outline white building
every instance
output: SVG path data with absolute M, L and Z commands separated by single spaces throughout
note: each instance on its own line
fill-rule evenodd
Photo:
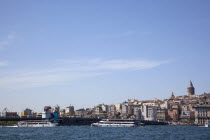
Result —
M 163 109 L 168 109 L 168 105 L 169 107 L 168 102 L 169 101 L 164 101 L 164 103 L 160 104 L 160 108 Z
M 141 111 L 139 107 L 134 107 L 134 113 L 135 119 L 141 119 Z
M 142 112 L 141 115 L 142 115 L 141 118 L 143 120 L 156 121 L 157 107 L 145 105 L 143 105 L 141 111 Z
M 121 114 L 121 104 L 115 104 L 116 112 L 120 112 Z
M 50 117 L 51 112 L 42 112 L 42 119 L 49 119 Z
M 72 115 L 74 114 L 74 106 L 73 106 L 69 105 L 71 106 L 66 107 L 65 112 L 66 113 Z
M 109 108 L 108 105 L 106 105 L 102 104 L 101 106 L 103 111 L 106 112 L 108 112 Z

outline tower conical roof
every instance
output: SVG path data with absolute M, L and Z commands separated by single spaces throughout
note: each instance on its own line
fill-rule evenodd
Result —
M 192 81 L 190 81 L 190 86 L 188 87 L 193 87 Z

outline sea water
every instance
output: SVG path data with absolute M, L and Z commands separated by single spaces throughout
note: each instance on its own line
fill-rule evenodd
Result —
M 79 126 L 60 126 L 56 127 L 34 128 L 30 127 L 26 128 L 16 128 L 4 127 L 0 128 L 0 140 L 23 140 L 21 139 L 30 140 L 70 140 L 74 139 L 83 140 L 210 140 L 210 128 L 201 127 L 193 126 L 155 126 L 149 125 L 144 127 L 138 127 L 112 128 L 108 127 L 100 128 L 102 127 Z

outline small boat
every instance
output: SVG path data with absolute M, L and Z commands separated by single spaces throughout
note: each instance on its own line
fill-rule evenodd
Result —
M 53 127 L 58 126 L 58 123 L 55 123 L 48 120 L 29 120 L 27 121 L 20 121 L 17 123 L 17 127 Z
M 205 127 L 210 127 L 210 123 L 205 123 Z
M 143 123 L 139 123 L 138 126 L 145 126 L 145 124 Z
M 97 123 L 90 124 L 92 125 L 90 126 L 101 127 L 135 127 L 139 125 L 133 120 L 117 119 L 104 119 L 102 120 Z

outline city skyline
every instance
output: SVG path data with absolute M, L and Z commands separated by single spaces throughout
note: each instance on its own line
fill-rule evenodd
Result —
M 108 104 L 121 102 L 130 99 L 144 100 L 157 98 L 162 99 L 169 98 L 171 93 L 174 92 L 175 96 L 186 95 L 190 80 L 192 80 L 195 90 L 195 94 L 210 93 L 210 79 L 208 78 L 210 65 L 208 61 L 210 58 L 209 54 L 210 48 L 209 32 L 210 18 L 209 1 L 161 1 L 157 2 L 147 1 L 94 1 L 64 1 L 60 2 L 50 1 L 11 1 L 9 0 L 0 2 L 0 15 L 1 19 L 0 26 L 0 96 L 1 94 L 0 107 L 1 112 L 6 107 L 11 110 L 16 110 L 20 113 L 25 107 L 40 112 L 43 106 L 50 105 L 60 105 L 62 108 L 71 104 L 78 108 L 85 108 L 94 106 L 100 103 Z
M 158 103 L 159 101 L 166 102 L 164 101 L 170 102 L 170 100 L 175 100 L 173 99 L 179 98 L 183 99 L 185 98 L 189 100 L 190 98 L 192 101 L 193 97 L 194 99 L 200 97 L 198 96 L 202 97 L 205 94 L 208 96 L 209 93 L 204 92 L 204 93 L 199 95 L 200 94 L 195 94 L 195 89 L 191 80 L 188 87 L 187 86 L 187 91 L 186 95 L 176 96 L 175 97 L 174 92 L 171 93 L 169 97 L 170 98 L 161 99 L 157 98 L 153 99 L 142 100 L 134 99 L 135 98 L 131 99 L 127 99 L 127 100 L 116 103 L 107 104 L 101 103 L 98 104 L 90 107 L 91 106 L 84 108 L 85 107 L 81 108 L 76 108 L 76 110 L 93 109 L 98 106 L 105 105 L 110 106 L 115 105 L 113 106 L 118 106 L 123 104 L 127 102 L 136 102 L 134 101 L 145 103 L 145 102 L 148 103 L 156 102 Z M 41 112 L 37 112 L 34 110 L 32 110 L 26 107 L 23 109 L 21 110 L 29 110 L 34 113 L 40 113 L 44 110 L 43 109 L 45 110 L 45 108 L 49 108 L 50 107 L 54 108 L 58 108 L 62 110 L 64 109 L 62 108 L 66 108 L 73 107 L 74 109 L 74 105 L 69 104 L 69 105 L 65 107 L 61 107 L 57 104 L 58 105 L 53 104 L 55 105 L 47 105 L 44 107 L 42 107 L 42 111 Z M 2 112 L 0 112 L 0 117 L 1 115 L 1 113 L 8 111 L 6 112 L 14 112 L 16 111 L 14 109 L 13 111 L 9 110 L 6 106 Z M 25 112 L 23 111 L 21 112 L 16 112 L 19 116 L 19 114 Z M 138 104 L 141 105 L 141 104 L 142 103 Z

